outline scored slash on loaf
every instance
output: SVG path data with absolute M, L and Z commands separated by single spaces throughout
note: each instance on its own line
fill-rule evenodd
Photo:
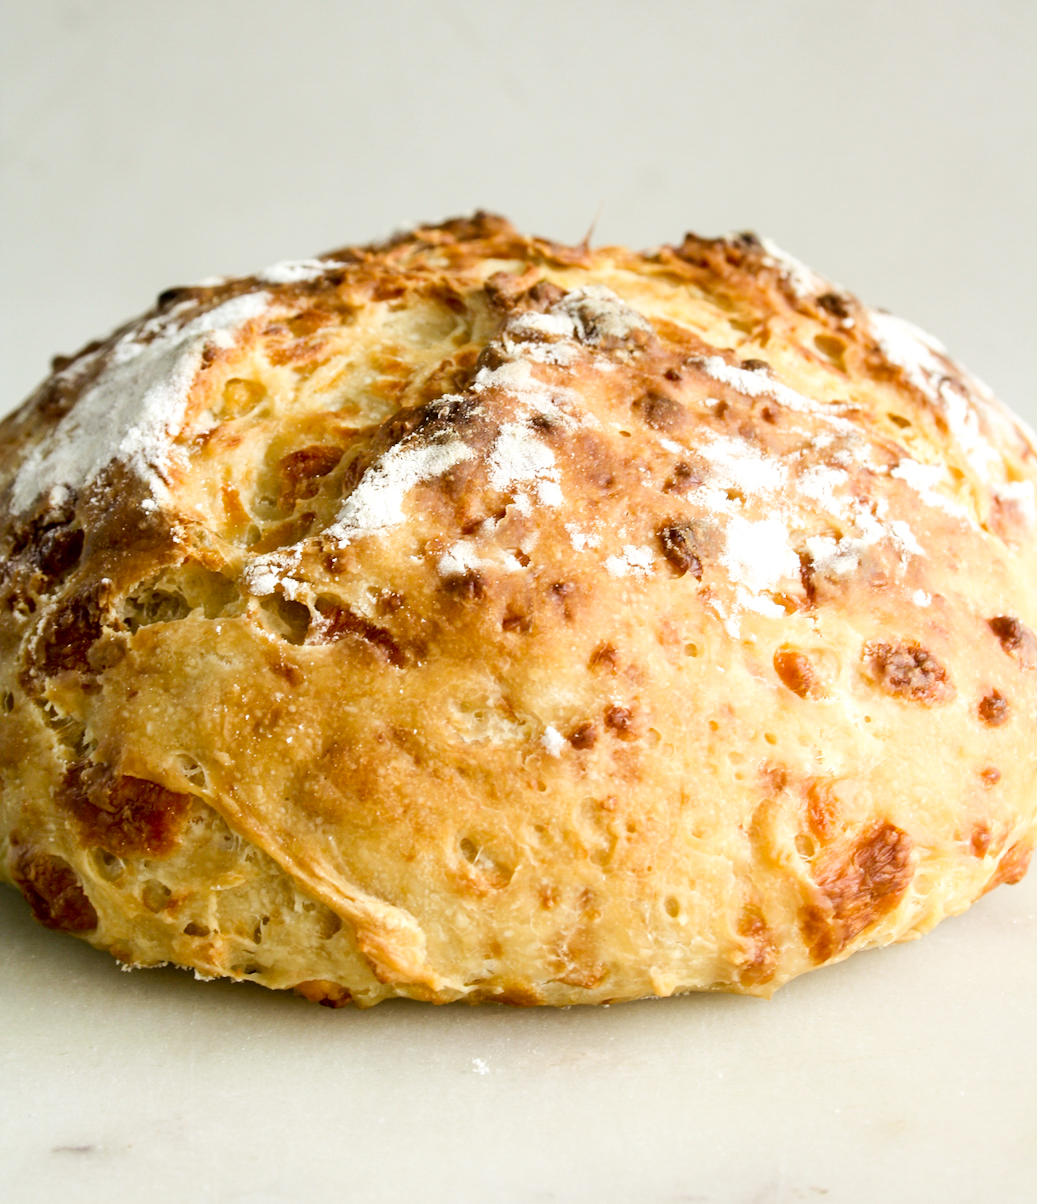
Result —
M 332 1006 L 394 997 L 563 1005 L 713 989 L 768 994 L 794 975 L 862 948 L 914 937 L 1026 869 L 1037 828 L 1037 562 L 1034 436 L 926 334 L 864 305 L 754 235 L 685 242 L 643 254 L 530 239 L 499 218 L 480 213 L 391 240 L 163 294 L 154 311 L 66 361 L 4 425 L 0 459 L 0 867 L 45 925 L 77 933 L 133 967 L 168 963 L 296 991 Z

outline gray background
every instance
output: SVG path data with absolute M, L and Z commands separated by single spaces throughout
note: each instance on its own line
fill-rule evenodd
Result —
M 47 362 L 145 307 L 162 287 L 381 236 L 402 224 L 488 206 L 535 232 L 576 242 L 596 220 L 595 239 L 644 245 L 752 226 L 862 296 L 930 329 L 1032 422 L 1037 416 L 1035 333 L 1037 5 L 1033 0 L 728 0 L 724 3 L 447 3 L 209 0 L 0 0 L 0 412 L 19 401 L 45 372 Z M 248 986 L 200 984 L 173 970 L 125 977 L 106 956 L 33 926 L 15 893 L 0 890 L 0 1191 L 8 1200 L 289 1201 L 659 1201 L 1020 1202 L 1037 1199 L 1037 880 L 996 893 L 917 944 L 865 955 L 791 984 L 773 1002 L 712 997 L 558 1013 L 384 1005 L 372 1013 L 333 1013 Z

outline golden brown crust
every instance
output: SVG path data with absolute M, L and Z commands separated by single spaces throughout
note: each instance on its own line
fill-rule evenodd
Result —
M 863 305 L 757 238 L 695 239 L 645 254 L 526 238 L 501 218 L 480 214 L 242 279 L 166 292 L 150 314 L 67 361 L 3 427 L 0 460 L 1 863 L 44 923 L 74 931 L 133 965 L 173 961 L 208 975 L 247 977 L 332 1006 L 392 997 L 566 1005 L 710 988 L 768 994 L 795 974 L 863 947 L 911 937 L 1024 871 L 1035 835 L 1037 668 L 1033 437 L 928 337 Z

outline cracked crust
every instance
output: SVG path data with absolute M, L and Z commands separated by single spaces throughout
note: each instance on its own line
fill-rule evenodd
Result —
M 45 925 L 74 932 L 132 965 L 177 964 L 296 991 L 332 1007 L 393 997 L 563 1005 L 712 989 L 767 994 L 796 974 L 859 949 L 913 937 L 1025 870 L 1037 831 L 1035 453 L 1031 435 L 927 335 L 870 309 L 757 238 L 695 239 L 648 253 L 554 245 L 482 214 L 245 278 L 164 293 L 152 313 L 67 360 L 4 425 L 0 453 L 0 788 L 0 866 Z

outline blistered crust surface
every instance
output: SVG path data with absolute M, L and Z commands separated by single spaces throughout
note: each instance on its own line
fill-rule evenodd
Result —
M 566 1005 L 712 988 L 767 994 L 791 976 L 864 947 L 912 937 L 1026 869 L 1035 834 L 1037 669 L 1033 436 L 928 336 L 861 303 L 753 236 L 685 242 L 649 253 L 558 246 L 483 215 L 239 279 L 168 292 L 151 314 L 66 362 L 2 428 L 1 866 L 45 925 L 75 932 L 136 966 L 173 961 L 209 976 L 245 977 L 334 1005 L 393 997 Z

